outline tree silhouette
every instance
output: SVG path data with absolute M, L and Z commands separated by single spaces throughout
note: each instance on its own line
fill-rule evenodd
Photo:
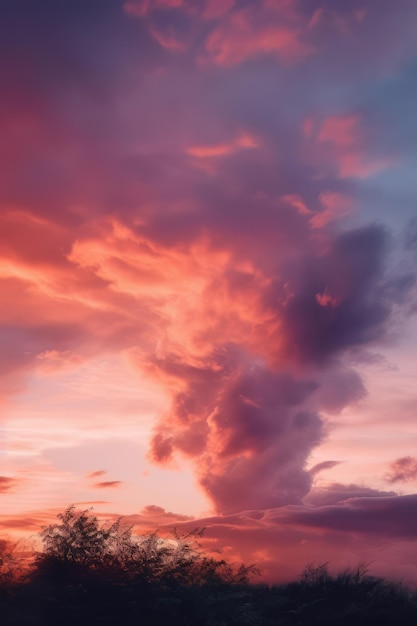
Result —
M 121 577 L 125 580 L 129 578 L 149 582 L 156 582 L 170 586 L 174 584 L 189 585 L 218 584 L 246 584 L 251 576 L 258 573 L 254 566 L 240 566 L 237 570 L 222 559 L 218 559 L 205 552 L 198 541 L 205 531 L 200 527 L 182 535 L 174 528 L 170 538 L 162 538 L 155 532 L 142 536 L 133 535 L 131 526 L 126 525 L 121 517 L 114 522 L 100 522 L 90 509 L 78 510 L 72 505 L 58 515 L 58 522 L 44 527 L 40 534 L 43 544 L 43 552 L 38 553 L 36 559 L 36 567 L 39 574 L 60 578 L 64 577 L 95 574 L 114 580 Z
M 40 534 L 43 542 L 44 552 L 40 557 L 46 557 L 71 562 L 82 565 L 91 564 L 102 560 L 106 550 L 109 536 L 109 532 L 101 528 L 97 518 L 89 515 L 89 510 L 78 511 L 72 506 L 57 516 L 61 523 L 51 524 L 43 529 Z
M 120 518 L 112 523 L 106 522 L 100 523 L 97 517 L 91 514 L 91 509 L 83 510 L 77 510 L 73 504 L 57 516 L 59 522 L 44 527 L 40 534 L 43 544 L 43 552 L 37 554 L 36 565 L 38 573 L 55 575 L 73 572 L 82 572 L 86 573 L 99 572 L 103 574 L 107 572 L 119 573 L 126 572 L 136 557 L 137 547 L 132 538 L 132 527 L 123 525 Z

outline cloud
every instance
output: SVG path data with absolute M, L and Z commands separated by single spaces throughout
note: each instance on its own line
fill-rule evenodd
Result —
M 213 63 L 223 66 L 232 66 L 263 55 L 272 55 L 285 62 L 295 62 L 310 54 L 311 50 L 309 46 L 301 40 L 299 25 L 292 20 L 286 24 L 279 18 L 275 21 L 265 20 L 266 16 L 260 11 L 251 7 L 246 9 L 241 9 L 230 14 L 216 27 L 210 33 L 205 44 L 208 57 Z
M 401 496 L 393 496 L 353 497 L 338 504 L 324 506 L 308 509 L 291 511 L 287 519 L 288 523 L 300 523 L 307 526 L 333 529 L 341 533 L 346 532 L 356 532 L 381 535 L 387 537 L 395 537 L 399 539 L 415 539 L 417 535 L 414 520 L 417 509 L 417 494 Z
M 98 470 L 87 474 L 87 477 L 90 478 L 97 478 L 102 476 L 106 474 L 108 472 L 105 470 Z
M 416 496 L 402 496 L 354 485 L 341 485 L 335 484 L 316 493 L 316 500 L 312 497 L 309 503 L 262 510 L 248 510 L 233 514 L 175 521 L 175 526 L 180 533 L 199 527 L 205 527 L 204 544 L 210 550 L 220 549 L 223 556 L 230 561 L 250 563 L 255 562 L 261 569 L 263 579 L 271 582 L 294 580 L 308 563 L 328 561 L 331 570 L 338 570 L 349 564 L 365 561 L 370 563 L 370 574 L 401 578 L 413 585 L 417 580 L 415 530 L 413 519 Z M 160 531 L 169 531 L 173 526 L 169 519 L 164 525 L 162 517 Z
M 304 467 L 311 450 L 322 441 L 324 435 L 320 409 L 335 413 L 366 396 L 366 390 L 358 373 L 344 365 L 341 359 L 350 349 L 372 344 L 388 336 L 398 299 L 390 296 L 387 288 L 386 267 L 389 239 L 385 229 L 373 225 L 333 236 L 328 241 L 326 251 L 283 269 L 281 279 L 267 281 L 255 314 L 246 320 L 235 317 L 234 326 L 241 325 L 240 335 L 246 338 L 246 346 L 223 342 L 222 332 L 202 331 L 200 338 L 206 340 L 206 349 L 193 358 L 172 346 L 154 359 L 151 372 L 172 383 L 173 397 L 172 411 L 157 425 L 152 444 L 152 459 L 169 464 L 178 452 L 193 460 L 200 483 L 212 499 L 218 511 L 225 513 L 247 509 L 279 506 L 299 502 L 311 489 L 311 477 Z M 252 339 L 253 319 L 265 320 Z M 236 285 L 233 280 L 225 285 L 232 295 Z M 327 293 L 331 306 L 324 299 Z
M 343 363 L 343 357 L 351 349 L 375 343 L 388 335 L 398 303 L 392 284 L 398 279 L 390 278 L 391 288 L 387 288 L 386 261 L 389 251 L 389 238 L 383 227 L 371 226 L 328 236 L 325 251 L 310 249 L 306 258 L 302 252 L 290 267 L 279 265 L 280 279 L 275 268 L 267 275 L 246 262 L 239 271 L 230 267 L 236 257 L 232 252 L 218 252 L 209 243 L 197 243 L 185 250 L 175 250 L 113 221 L 103 232 L 105 237 L 81 239 L 74 245 L 70 258 L 82 268 L 90 268 L 111 285 L 115 300 L 128 294 L 140 300 L 142 307 L 164 311 L 164 333 L 160 335 L 158 317 L 150 328 L 158 339 L 156 352 L 151 341 L 136 352 L 138 365 L 154 379 L 160 381 L 173 395 L 172 409 L 157 425 L 152 443 L 152 458 L 161 463 L 170 463 L 178 452 L 193 460 L 197 477 L 219 511 L 227 512 L 249 508 L 277 506 L 300 501 L 311 488 L 311 477 L 305 467 L 310 452 L 324 437 L 320 410 L 336 412 L 364 397 L 366 391 L 359 374 Z
M 330 460 L 328 461 L 324 461 L 317 464 L 312 467 L 309 471 L 310 473 L 313 477 L 325 470 L 331 469 L 341 463 L 341 461 L 334 461 Z
M 320 121 L 309 118 L 304 121 L 303 131 L 307 141 L 307 150 L 312 152 L 312 159 L 322 165 L 322 174 L 330 169 L 341 179 L 350 178 L 366 178 L 372 176 L 389 167 L 394 161 L 394 157 L 385 155 L 381 157 L 376 151 L 372 144 L 376 140 L 369 131 L 365 120 L 359 113 L 342 115 L 334 115 L 327 117 Z M 340 215 L 347 214 L 351 211 L 351 203 L 338 192 L 323 192 L 321 196 L 325 211 L 312 219 L 313 226 L 317 228 L 323 223 L 330 221 L 336 213 L 336 206 Z
M 196 528 L 206 528 L 202 541 L 204 548 L 218 554 L 217 549 L 228 562 L 255 563 L 261 568 L 263 579 L 270 582 L 293 580 L 309 562 L 329 561 L 331 571 L 365 560 L 370 563 L 370 574 L 399 578 L 413 585 L 417 581 L 415 529 L 413 525 L 417 496 L 398 496 L 393 493 L 374 490 L 362 486 L 333 484 L 328 488 L 314 491 L 305 503 L 267 509 L 246 510 L 239 513 L 207 516 L 200 518 L 176 514 L 156 505 L 148 505 L 138 514 L 124 516 L 124 522 L 134 525 L 136 534 L 145 534 L 157 530 L 162 534 L 169 534 L 175 527 L 180 534 L 189 532 Z M 25 533 L 38 531 L 41 526 L 53 522 L 58 510 L 51 510 L 29 512 L 19 517 L 1 516 L 0 525 L 4 530 Z M 102 520 L 120 517 L 115 513 L 96 513 Z
M 40 520 L 35 518 L 29 517 L 21 517 L 4 516 L 0 521 L 0 526 L 7 532 L 16 530 L 18 531 L 22 530 L 26 532 L 37 532 L 40 527 Z
M 275 506 L 297 501 L 310 490 L 311 478 L 303 468 L 310 449 L 322 439 L 322 427 L 319 416 L 304 406 L 317 386 L 313 381 L 297 381 L 291 375 L 275 373 L 232 346 L 225 346 L 198 368 L 170 360 L 157 363 L 159 369 L 176 377 L 183 388 L 176 394 L 171 415 L 157 427 L 152 444 L 152 457 L 160 462 L 167 462 L 176 450 L 195 459 L 198 477 L 220 512 L 228 512 L 250 508 Z
M 275 307 L 284 332 L 281 342 L 281 350 L 287 358 L 304 361 L 321 362 L 351 347 L 369 344 L 385 335 L 396 302 L 386 298 L 384 278 L 388 241 L 387 232 L 381 227 L 373 225 L 339 234 L 330 245 L 329 250 L 313 262 L 311 257 L 307 266 L 287 284 L 290 295 L 282 301 L 282 284 L 274 283 L 267 297 L 267 303 L 273 312 Z M 326 292 L 331 298 L 333 306 L 323 306 Z
M 333 221 L 348 215 L 352 212 L 352 203 L 350 199 L 337 192 L 324 191 L 320 195 L 320 202 L 323 209 L 313 215 L 310 219 L 310 224 L 313 229 L 322 228 Z
M 310 493 L 304 499 L 304 503 L 318 507 L 338 504 L 352 499 L 361 498 L 395 497 L 397 494 L 392 491 L 387 491 L 377 490 L 364 485 L 348 484 L 332 483 L 320 488 L 314 487 Z M 338 462 L 325 462 L 317 465 L 320 466 L 326 465 L 325 469 L 330 468 L 329 463 L 333 468 Z M 319 471 L 321 471 L 321 466 Z
M 153 532 L 159 528 L 163 528 L 170 531 L 178 525 L 187 522 L 192 522 L 194 517 L 167 511 L 162 507 L 155 505 L 146 505 L 139 514 L 133 514 L 125 517 L 126 522 L 135 526 L 135 534 Z M 198 522 L 196 522 L 195 527 Z
M 123 483 L 122 481 L 104 481 L 100 482 L 94 483 L 93 487 L 97 489 L 103 489 L 116 488 L 120 487 Z
M 16 483 L 15 479 L 10 477 L 0 476 L 0 493 L 4 493 L 10 491 L 8 490 L 12 490 Z
M 191 146 L 186 150 L 189 155 L 200 159 L 221 157 L 229 155 L 241 149 L 256 148 L 258 147 L 258 141 L 247 133 L 242 133 L 236 140 L 230 143 L 226 144 L 213 145 Z
M 385 479 L 390 483 L 413 481 L 417 478 L 417 459 L 408 456 L 397 459 L 390 464 L 390 470 Z

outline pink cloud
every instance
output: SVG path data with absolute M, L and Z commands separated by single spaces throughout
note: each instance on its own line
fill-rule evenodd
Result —
M 183 515 L 165 510 L 163 507 L 155 505 L 146 505 L 139 514 L 134 514 L 126 516 L 126 522 L 135 526 L 135 531 L 137 534 L 151 532 L 162 527 L 169 530 L 181 523 L 192 521 L 195 519 L 193 516 Z
M 417 478 L 417 459 L 409 456 L 405 456 L 407 457 L 400 458 L 396 460 L 390 464 L 390 470 L 386 478 L 390 484 L 391 483 L 412 481 Z
M 225 66 L 233 66 L 246 60 L 256 58 L 263 55 L 272 55 L 285 62 L 296 62 L 311 53 L 310 47 L 301 39 L 298 25 L 290 24 L 286 26 L 276 23 L 268 23 L 260 18 L 254 10 L 248 9 L 243 9 L 233 13 L 211 32 L 206 41 L 206 51 L 209 57 L 215 64 Z
M 207 517 L 200 519 L 168 519 L 162 511 L 155 511 L 155 516 L 147 514 L 129 518 L 130 522 L 137 523 L 139 528 L 148 529 L 146 517 L 153 518 L 161 530 L 169 532 L 174 523 L 179 532 L 191 530 L 197 526 L 206 528 L 203 543 L 207 548 L 213 550 L 220 549 L 222 555 L 230 561 L 250 563 L 254 562 L 260 567 L 263 579 L 270 582 L 294 580 L 308 563 L 328 561 L 331 570 L 336 570 L 364 560 L 370 564 L 370 573 L 395 578 L 399 577 L 414 585 L 417 581 L 417 567 L 410 567 L 410 554 L 416 554 L 415 531 L 412 526 L 415 497 L 399 497 L 392 493 L 380 492 L 355 485 L 334 485 L 318 494 L 316 501 L 312 498 L 308 505 L 296 505 L 265 510 L 247 510 L 237 514 Z
M 316 129 L 315 140 L 316 145 L 314 158 L 317 158 L 317 152 L 325 167 L 337 168 L 337 173 L 340 178 L 366 178 L 375 174 L 392 164 L 393 159 L 385 156 L 381 157 L 375 154 L 370 145 L 370 138 L 366 132 L 364 121 L 360 115 L 330 116 L 323 120 Z M 310 124 L 307 129 L 303 128 L 309 137 L 312 132 Z M 328 211 L 329 218 L 331 215 L 331 210 L 329 206 Z
M 339 299 L 334 297 L 326 290 L 322 293 L 320 293 L 316 294 L 316 300 L 319 305 L 325 307 L 335 307 L 339 305 L 340 303 Z
M 302 215 L 310 215 L 314 212 L 308 208 L 302 198 L 296 194 L 289 194 L 282 197 L 283 200 L 292 206 Z
M 321 210 L 315 213 L 310 219 L 310 224 L 313 229 L 319 229 L 336 220 L 342 219 L 352 212 L 353 208 L 351 199 L 337 192 L 323 191 L 319 198 L 321 206 Z
M 330 117 L 324 120 L 318 132 L 318 142 L 329 142 L 340 148 L 348 148 L 353 146 L 357 143 L 358 135 L 358 125 L 360 121 L 360 116 L 348 116 L 344 117 Z

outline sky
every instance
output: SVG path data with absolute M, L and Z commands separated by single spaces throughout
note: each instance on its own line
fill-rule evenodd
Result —
M 335 568 L 367 562 L 372 572 L 417 583 L 417 287 L 417 125 L 415 113 L 417 90 L 416 0 L 36 0 L 0 0 L 0 135 L 0 527 L 2 538 L 30 537 L 70 503 L 104 516 L 124 515 L 138 530 L 205 527 L 207 543 L 231 560 L 257 564 L 269 581 L 294 578 L 307 563 L 328 561 Z

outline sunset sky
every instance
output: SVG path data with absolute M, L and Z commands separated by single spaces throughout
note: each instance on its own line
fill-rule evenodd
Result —
M 205 526 L 207 541 L 232 560 L 258 564 L 268 581 L 295 577 L 306 563 L 329 561 L 331 568 L 367 560 L 372 571 L 417 583 L 417 39 L 417 1 L 403 0 L 0 0 L 0 375 L 0 537 L 29 537 L 71 502 L 104 516 L 125 515 L 140 529 Z

